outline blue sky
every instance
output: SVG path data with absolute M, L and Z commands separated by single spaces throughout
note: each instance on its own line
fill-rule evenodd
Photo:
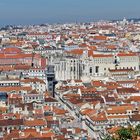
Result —
M 124 17 L 129 18 L 133 17 L 135 18 L 139 18 L 140 8 L 139 9 L 140 4 L 140 0 L 0 0 L 0 25 L 13 24 L 33 24 L 42 23 L 69 22 L 73 22 L 78 21 L 76 22 L 90 21 L 104 19 L 119 19 Z

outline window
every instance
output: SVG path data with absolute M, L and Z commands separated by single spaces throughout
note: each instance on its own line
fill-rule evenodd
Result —
M 83 63 L 83 71 L 85 69 L 85 65 Z
M 75 72 L 76 68 L 75 70 L 75 66 L 74 65 L 73 71 Z
M 49 86 L 53 86 L 52 82 L 51 84 L 50 82 Z
M 95 73 L 99 73 L 99 66 L 96 66 L 95 69 Z
M 92 67 L 90 67 L 90 74 L 92 74 Z
M 49 88 L 49 91 L 52 91 L 52 88 Z

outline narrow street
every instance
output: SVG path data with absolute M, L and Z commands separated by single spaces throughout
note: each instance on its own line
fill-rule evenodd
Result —
M 100 140 L 99 135 L 99 133 L 94 131 L 93 131 L 91 127 L 88 127 L 90 126 L 86 124 L 84 120 L 84 122 L 80 121 L 76 114 L 75 114 L 74 110 L 72 110 L 63 102 L 62 101 L 61 97 L 57 94 L 55 94 L 55 98 L 61 103 L 64 108 L 64 109 L 68 110 L 72 117 L 73 116 L 75 119 L 75 124 L 77 124 L 77 127 L 80 126 L 84 129 L 86 129 L 87 130 L 90 137 L 97 140 Z

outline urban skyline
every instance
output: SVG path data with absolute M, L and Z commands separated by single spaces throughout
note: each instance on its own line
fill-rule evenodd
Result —
M 0 0 L 0 27 L 0 118 L 0 140 L 140 140 L 140 23 L 139 10 L 140 1 L 124 0 L 30 0 Z
M 78 22 L 89 22 L 99 20 L 105 20 L 122 19 L 123 17 L 130 18 L 139 18 L 138 12 L 139 13 L 140 12 L 139 5 L 140 5 L 140 1 L 136 0 L 134 2 L 130 0 L 122 0 L 124 1 L 119 0 L 115 1 L 109 0 L 101 1 L 103 0 L 66 0 L 68 1 L 62 0 L 59 1 L 55 0 L 42 0 L 38 1 L 30 0 L 15 0 L 11 1 L 7 0 L 1 0 L 0 3 L 0 13 L 1 13 L 0 17 L 1 21 L 0 25 L 2 26 L 12 24 L 10 25 L 27 24 L 31 24 L 52 23 L 57 23 Z

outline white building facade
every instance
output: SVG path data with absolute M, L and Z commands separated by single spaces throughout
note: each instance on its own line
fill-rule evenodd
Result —
M 55 71 L 56 79 L 62 80 L 75 79 L 80 79 L 83 77 L 90 77 L 90 79 L 97 76 L 108 76 L 109 74 L 109 69 L 132 69 L 135 71 L 139 71 L 139 56 L 133 53 L 129 54 L 119 54 L 117 55 L 118 61 L 119 61 L 117 66 L 116 67 L 115 60 L 115 55 L 109 54 L 95 54 L 89 57 L 89 56 L 85 54 L 80 57 L 70 56 L 62 56 L 61 58 L 59 57 L 54 59 L 52 63 L 55 67 Z

